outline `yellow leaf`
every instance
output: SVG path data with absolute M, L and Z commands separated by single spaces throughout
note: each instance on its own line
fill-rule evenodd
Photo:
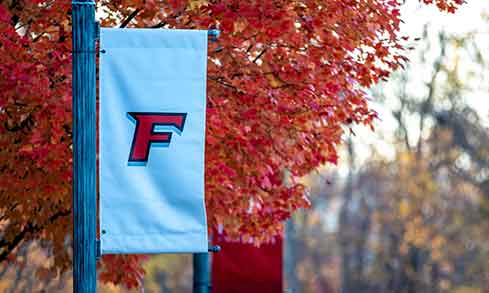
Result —
M 404 199 L 400 202 L 399 207 L 399 214 L 401 218 L 407 218 L 409 214 L 411 209 L 410 206 L 409 202 L 405 199 Z

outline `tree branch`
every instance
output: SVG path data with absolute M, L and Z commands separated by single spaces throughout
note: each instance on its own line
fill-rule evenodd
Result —
M 235 86 L 229 83 L 225 82 L 218 78 L 210 76 L 208 76 L 208 79 L 216 82 L 226 87 L 228 87 L 232 89 L 237 92 L 243 92 Z
M 162 21 L 157 24 L 150 27 L 151 28 L 161 28 L 165 26 L 166 24 L 167 26 L 167 22 L 163 21 Z
M 0 262 L 3 262 L 8 256 L 24 239 L 27 235 L 38 232 L 42 230 L 46 227 L 46 224 L 40 225 L 32 223 L 28 223 L 25 227 L 20 233 L 15 236 L 13 240 L 9 242 L 2 239 L 0 241 L 1 247 L 4 247 L 0 254 Z M 55 221 L 59 218 L 67 216 L 71 214 L 71 210 L 66 210 L 62 211 L 59 211 L 47 219 L 47 224 L 51 223 Z
M 8 209 L 11 213 L 19 204 L 17 202 L 15 203 L 8 208 Z M 7 217 L 7 213 L 4 213 L 4 214 L 0 216 L 0 222 L 6 219 Z
M 121 23 L 120 28 L 125 28 L 136 16 L 142 9 L 141 8 L 137 8 Z
M 266 54 L 266 52 L 268 48 L 263 49 L 257 56 L 256 56 L 252 62 L 255 63 L 259 60 L 258 59 L 262 57 L 265 52 Z

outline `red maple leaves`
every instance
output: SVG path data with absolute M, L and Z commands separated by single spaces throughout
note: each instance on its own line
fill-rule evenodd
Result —
M 309 205 L 302 186 L 286 179 L 286 174 L 300 177 L 322 164 L 336 163 L 338 146 L 345 126 L 351 123 L 370 124 L 377 114 L 368 107 L 363 89 L 386 78 L 407 60 L 403 55 L 405 37 L 399 34 L 400 16 L 400 0 L 313 0 L 295 1 L 275 0 L 245 1 L 229 0 L 197 1 L 99 0 L 96 6 L 103 26 L 113 26 L 128 18 L 130 26 L 199 29 L 218 28 L 222 31 L 218 41 L 209 47 L 206 167 L 206 199 L 210 226 L 221 224 L 230 236 L 252 238 L 256 241 L 265 241 L 280 231 L 280 224 L 295 210 Z M 68 250 L 64 247 L 66 235 L 71 235 L 71 217 L 63 216 L 71 207 L 71 64 L 70 1 L 23 0 L 0 3 L 0 171 L 0 209 L 6 225 L 1 234 L 6 243 L 12 243 L 17 235 L 47 240 L 53 244 L 57 268 L 66 268 L 69 264 Z M 126 258 L 113 257 L 105 259 L 103 279 L 135 286 L 141 272 L 138 257 Z M 437 5 L 440 9 L 452 12 L 463 0 L 422 0 Z M 0 253 L 10 253 L 9 246 L 2 246 Z M 27 227 L 38 227 L 23 234 Z M 116 271 L 122 267 L 125 274 Z

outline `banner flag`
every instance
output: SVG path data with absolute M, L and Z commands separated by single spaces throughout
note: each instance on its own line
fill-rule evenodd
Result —
M 100 36 L 100 138 L 99 142 L 100 186 L 100 234 L 102 254 L 163 253 L 184 253 L 207 252 L 208 248 L 206 216 L 204 198 L 204 162 L 207 50 L 207 31 L 188 30 L 136 29 L 102 28 Z
M 263 244 L 259 247 L 247 243 L 237 242 L 229 242 L 221 235 L 217 235 L 217 239 L 213 243 L 220 246 L 221 250 L 217 253 L 212 253 L 212 293 L 250 293 L 248 292 L 258 293 L 283 292 L 282 256 L 283 246 L 282 238 L 277 238 L 274 243 Z

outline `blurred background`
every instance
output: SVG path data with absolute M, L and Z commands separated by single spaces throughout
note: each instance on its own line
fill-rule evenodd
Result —
M 489 0 L 471 0 L 454 15 L 445 16 L 432 7 L 422 6 L 415 1 L 408 1 L 404 7 L 404 16 L 408 25 L 402 30 L 418 39 L 413 40 L 409 66 L 398 72 L 388 81 L 371 90 L 372 107 L 380 114 L 374 131 L 359 126 L 347 131 L 340 161 L 337 167 L 322 168 L 304 178 L 313 208 L 299 212 L 287 223 L 284 254 L 284 275 L 286 291 L 291 292 L 451 292 L 457 293 L 489 292 Z M 27 243 L 22 247 L 15 265 L 3 264 L 0 268 L 0 292 L 71 292 L 71 271 L 57 278 L 44 278 L 42 283 L 36 277 L 50 272 L 40 269 L 42 263 L 51 261 L 41 243 Z M 145 266 L 144 292 L 190 292 L 192 284 L 192 260 L 190 255 L 162 255 L 151 257 Z M 123 288 L 100 284 L 99 292 L 129 292 Z
M 304 179 L 310 190 L 313 209 L 297 214 L 287 226 L 290 263 L 295 267 L 294 274 L 287 276 L 288 287 L 296 292 L 489 292 L 489 131 L 489 58 L 489 1 L 470 1 L 451 19 L 442 16 L 429 7 L 421 7 L 410 0 L 405 6 L 406 32 L 420 39 L 412 44 L 416 49 L 411 52 L 409 66 L 371 91 L 373 107 L 379 112 L 380 119 L 374 132 L 364 128 L 354 128 L 348 136 L 344 137 L 345 145 L 338 169 L 322 169 Z

